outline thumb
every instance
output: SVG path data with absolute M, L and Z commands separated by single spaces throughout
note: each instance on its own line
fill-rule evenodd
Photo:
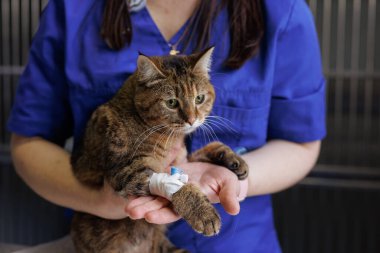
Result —
M 240 205 L 238 199 L 239 188 L 239 184 L 237 183 L 233 180 L 226 180 L 221 187 L 221 189 L 219 195 L 220 202 L 224 208 L 226 212 L 232 215 L 236 215 L 239 213 L 240 209 Z

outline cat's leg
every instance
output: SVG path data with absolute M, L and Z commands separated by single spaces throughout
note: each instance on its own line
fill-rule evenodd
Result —
M 175 193 L 173 194 L 172 199 L 173 208 L 175 212 L 185 219 L 194 230 L 207 236 L 211 236 L 216 234 L 220 231 L 221 223 L 220 217 L 213 205 L 211 204 L 206 195 L 202 193 L 200 189 L 194 185 L 190 184 L 186 184 Z
M 117 193 L 126 198 L 129 196 L 146 196 L 150 195 L 149 185 L 149 181 L 151 176 L 154 172 L 157 165 L 155 160 L 150 158 L 135 159 L 131 164 L 122 168 L 107 171 L 105 174 L 108 181 Z
M 186 184 L 180 188 L 177 192 L 172 195 L 172 202 L 174 211 L 182 217 L 191 225 L 193 229 L 207 236 L 215 235 L 219 232 L 221 224 L 220 217 L 215 209 L 206 196 L 195 186 L 191 184 Z M 154 171 L 161 171 L 157 169 L 159 165 L 156 160 L 147 158 L 140 160 L 136 160 L 130 165 L 113 172 L 114 171 L 107 172 L 107 178 L 113 188 L 121 195 L 125 197 L 131 196 L 143 196 L 150 195 L 149 184 L 150 177 Z M 152 168 L 157 168 L 154 170 L 150 169 Z
M 189 161 L 209 162 L 215 164 L 220 165 L 227 168 L 236 174 L 239 180 L 242 180 L 248 177 L 248 166 L 245 161 L 230 148 L 224 144 L 220 142 L 213 142 L 200 149 L 191 154 L 188 158 Z

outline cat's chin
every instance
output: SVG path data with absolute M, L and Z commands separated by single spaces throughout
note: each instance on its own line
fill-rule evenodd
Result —
M 183 132 L 185 135 L 191 134 L 193 132 L 198 128 L 196 127 L 184 127 Z

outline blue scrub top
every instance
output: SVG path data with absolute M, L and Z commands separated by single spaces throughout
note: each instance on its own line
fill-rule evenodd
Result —
M 269 139 L 283 139 L 296 142 L 307 142 L 321 139 L 325 136 L 324 79 L 322 72 L 318 42 L 311 14 L 304 0 L 265 0 L 264 4 L 266 32 L 259 53 L 243 65 L 240 69 L 234 70 L 224 67 L 223 63 L 227 56 L 230 44 L 227 13 L 224 9 L 214 22 L 211 37 L 211 44 L 215 46 L 211 76 L 216 92 L 216 99 L 213 114 L 224 118 L 223 126 L 214 125 L 214 131 L 218 139 L 233 148 L 244 147 L 248 150 L 253 150 L 264 145 Z M 20 80 L 13 109 L 8 124 L 9 131 L 26 136 L 40 136 L 61 145 L 69 137 L 73 135 L 77 141 L 83 134 L 86 122 L 94 109 L 111 98 L 120 87 L 125 79 L 136 69 L 136 62 L 139 51 L 147 55 L 168 55 L 170 48 L 159 31 L 146 8 L 131 14 L 134 35 L 131 45 L 119 51 L 110 50 L 99 35 L 104 0 L 50 0 L 41 18 L 40 25 L 31 47 L 28 64 Z M 273 222 L 270 195 L 246 198 L 241 204 L 241 213 L 236 216 L 227 215 L 220 206 L 216 205 L 222 217 L 222 229 L 219 235 L 207 238 L 195 233 L 184 221 L 179 221 L 170 226 L 168 234 L 173 243 L 192 252 L 245 253 L 274 253 L 280 251 Z M 209 140 L 200 132 L 196 132 L 188 144 L 190 151 L 202 146 Z M 176 43 L 183 32 L 183 27 L 169 43 Z

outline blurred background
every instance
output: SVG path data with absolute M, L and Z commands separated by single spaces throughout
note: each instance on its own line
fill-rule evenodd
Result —
M 380 253 L 380 45 L 380 19 L 380 0 L 308 0 L 311 10 L 314 15 L 320 42 L 324 66 L 324 72 L 328 81 L 327 94 L 327 108 L 328 136 L 324 141 L 321 155 L 317 165 L 309 176 L 297 185 L 288 190 L 272 195 L 278 232 L 284 253 Z M 68 221 L 62 218 L 64 210 L 45 201 L 32 192 L 16 175 L 11 163 L 9 151 L 9 140 L 10 136 L 5 127 L 17 85 L 17 81 L 27 59 L 27 53 L 33 34 L 37 27 L 40 13 L 48 0 L 0 0 L 0 168 L 0 242 L 32 245 L 58 238 L 66 234 L 68 229 Z

